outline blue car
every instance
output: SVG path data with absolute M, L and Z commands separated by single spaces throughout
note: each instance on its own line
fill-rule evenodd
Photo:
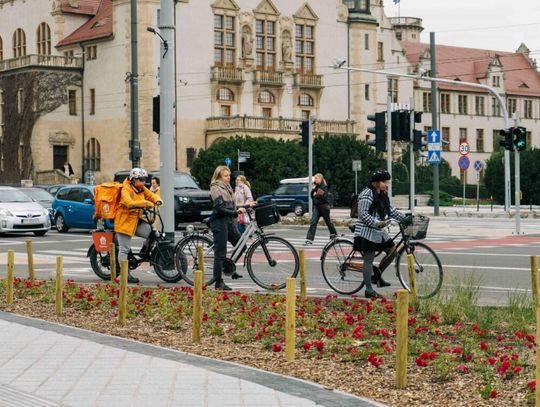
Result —
M 96 223 L 93 217 L 95 208 L 94 203 L 93 185 L 73 184 L 67 185 L 59 189 L 52 204 L 52 208 L 54 213 L 55 225 L 57 231 L 63 233 L 67 232 L 70 228 L 87 229 L 95 229 Z

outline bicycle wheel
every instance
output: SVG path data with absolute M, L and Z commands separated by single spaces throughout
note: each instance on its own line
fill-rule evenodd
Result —
M 100 278 L 104 280 L 110 280 L 111 274 L 110 256 L 109 252 L 103 252 L 97 251 L 94 245 L 91 245 L 88 256 L 89 255 L 91 267 L 95 274 Z M 117 259 L 116 273 L 118 277 L 120 273 L 118 263 L 118 257 Z
M 283 238 L 272 236 L 268 237 L 262 236 L 251 245 L 246 256 L 246 264 L 249 275 L 257 285 L 269 290 L 283 289 L 286 285 L 286 279 L 290 277 L 296 277 L 299 270 L 299 256 L 293 245 Z
M 363 260 L 361 252 L 355 252 L 354 257 L 350 257 L 353 252 L 353 243 L 350 239 L 338 238 L 329 243 L 324 250 L 321 257 L 321 267 L 323 276 L 328 285 L 335 291 L 341 294 L 350 295 L 356 293 L 364 286 L 363 277 Z
M 178 242 L 175 249 L 175 261 L 176 269 L 181 273 L 182 277 L 188 284 L 193 285 L 194 283 L 194 272 L 200 269 L 197 254 L 197 248 L 200 244 L 203 248 L 204 260 L 204 280 L 206 285 L 210 285 L 214 282 L 213 271 L 214 252 L 212 239 L 210 237 L 203 235 L 190 235 Z
M 151 260 L 154 270 L 158 276 L 160 278 L 164 281 L 170 283 L 176 283 L 182 279 L 182 275 L 175 266 L 175 253 L 174 248 L 170 242 L 161 242 L 156 244 L 156 245 L 152 252 L 152 256 Z M 179 261 L 180 265 L 185 265 L 186 261 L 185 256 L 180 256 Z
M 441 288 L 443 280 L 443 269 L 440 260 L 434 251 L 428 246 L 420 242 L 410 242 L 409 246 L 414 259 L 414 265 L 416 281 L 417 298 L 429 298 L 435 295 Z M 404 247 L 399 253 L 396 261 L 397 273 L 399 279 L 403 287 L 410 291 L 409 273 L 408 269 L 407 252 Z

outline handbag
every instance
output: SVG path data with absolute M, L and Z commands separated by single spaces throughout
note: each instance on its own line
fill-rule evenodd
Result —
M 242 225 L 246 225 L 250 223 L 249 221 L 249 217 L 243 212 L 238 215 L 238 223 Z

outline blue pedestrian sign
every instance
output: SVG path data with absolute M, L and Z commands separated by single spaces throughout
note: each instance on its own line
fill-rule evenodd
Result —
M 474 164 L 474 169 L 479 172 L 482 171 L 483 165 L 482 161 L 478 160 L 476 160 Z
M 226 156 L 225 161 L 226 166 L 230 167 L 232 162 L 231 158 L 227 157 Z
M 459 168 L 464 171 L 466 171 L 468 168 L 470 164 L 470 161 L 468 157 L 468 156 L 463 155 L 465 156 L 461 156 L 458 161 Z
M 428 163 L 431 164 L 440 164 L 441 160 L 441 154 L 440 150 L 436 150 L 432 151 L 428 151 Z
M 427 134 L 428 148 L 428 164 L 440 164 L 441 160 L 441 138 L 439 130 L 429 130 Z
M 441 143 L 441 141 L 440 130 L 429 130 L 428 133 L 428 143 Z

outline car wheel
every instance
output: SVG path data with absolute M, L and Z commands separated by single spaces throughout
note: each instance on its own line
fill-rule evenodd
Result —
M 65 220 L 61 214 L 57 214 L 55 218 L 55 222 L 56 230 L 59 232 L 64 233 L 68 231 L 68 228 L 65 223 Z
M 302 216 L 304 213 L 304 209 L 302 204 L 296 204 L 293 209 L 294 214 L 297 216 Z
M 46 231 L 36 231 L 34 232 L 35 236 L 43 236 L 48 232 Z

